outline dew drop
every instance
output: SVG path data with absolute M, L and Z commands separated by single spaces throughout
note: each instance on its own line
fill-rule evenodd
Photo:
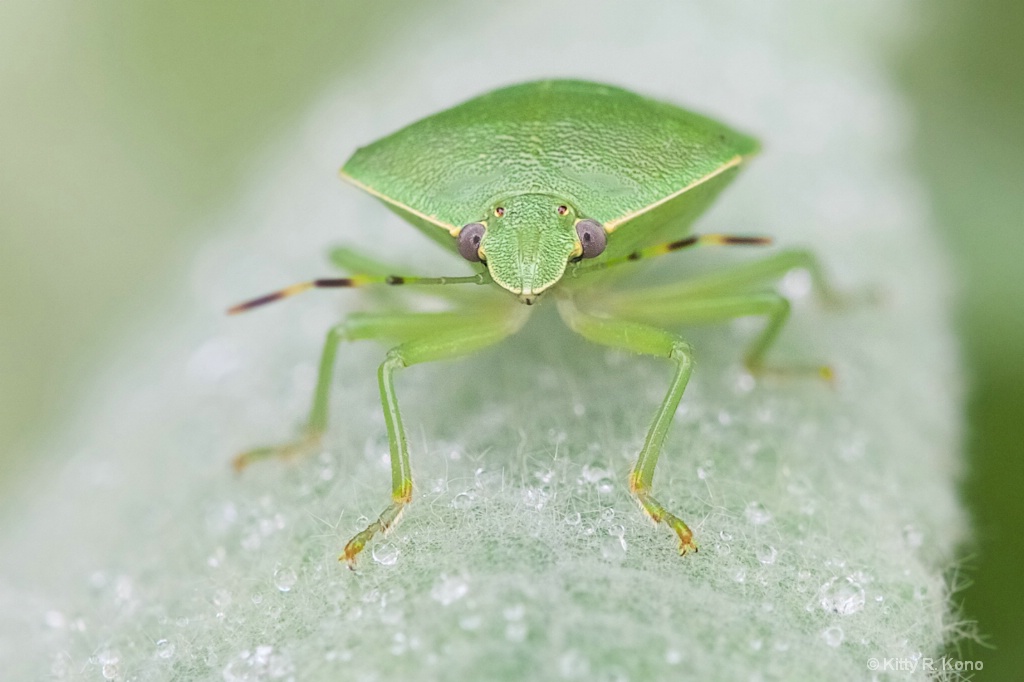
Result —
M 58 680 L 66 679 L 70 676 L 72 669 L 72 665 L 65 655 L 59 654 L 54 656 L 50 669 L 50 672 L 53 679 Z
M 744 513 L 747 520 L 754 525 L 763 525 L 772 520 L 772 514 L 759 502 L 753 501 L 747 504 Z
M 108 577 L 103 571 L 95 571 L 90 574 L 88 581 L 90 588 L 95 591 L 99 591 L 106 588 L 108 581 Z
M 778 553 L 778 551 L 773 546 L 767 545 L 769 546 L 763 546 L 757 550 L 757 558 L 762 565 L 770 565 L 775 563 Z
M 284 593 L 290 592 L 297 582 L 297 574 L 292 568 L 277 568 L 274 574 L 274 583 L 278 590 Z
M 581 522 L 581 515 L 577 512 L 565 516 L 565 523 L 570 526 L 578 526 Z
M 44 615 L 44 621 L 46 625 L 52 629 L 63 629 L 67 624 L 65 616 L 60 611 L 54 610 L 49 610 Z
M 909 524 L 903 527 L 902 532 L 904 541 L 907 547 L 911 549 L 917 549 L 921 547 L 923 543 L 923 533 L 912 524 Z
M 611 473 L 607 470 L 598 466 L 584 465 L 582 469 L 582 478 L 586 483 L 597 484 L 603 480 L 611 478 Z
M 208 566 L 212 568 L 217 568 L 222 565 L 226 557 L 226 551 L 224 547 L 217 547 L 212 554 L 208 557 L 207 562 Z
M 433 587 L 431 591 L 432 598 L 445 606 L 447 606 L 464 597 L 469 592 L 469 585 L 466 579 L 458 576 L 449 577 L 442 575 L 440 579 Z
M 253 530 L 247 534 L 243 538 L 240 543 L 243 548 L 249 551 L 255 551 L 261 546 L 261 537 L 257 531 Z
M 463 492 L 458 494 L 452 499 L 451 504 L 452 507 L 459 510 L 466 510 L 472 508 L 474 505 L 476 496 L 475 493 L 469 492 Z
M 286 678 L 294 673 L 294 665 L 285 654 L 275 654 L 272 646 L 266 645 L 257 646 L 255 651 L 245 650 L 241 651 L 228 662 L 222 672 L 222 676 L 225 682 L 256 682 L 257 680 Z
M 165 659 L 170 659 L 175 654 L 175 645 L 167 639 L 161 639 L 156 642 L 156 654 L 158 658 Z
M 116 579 L 114 588 L 115 594 L 115 603 L 118 605 L 123 605 L 131 601 L 134 591 L 133 583 L 130 577 L 126 575 L 121 575 Z
M 624 538 L 619 538 L 611 537 L 605 539 L 601 545 L 601 555 L 604 560 L 616 565 L 620 564 L 625 560 L 626 552 Z
M 524 618 L 526 610 L 524 604 L 516 604 L 506 607 L 503 611 L 503 615 L 507 621 L 518 621 Z
M 528 628 L 525 622 L 516 621 L 508 624 L 505 629 L 505 636 L 508 641 L 513 642 L 522 642 L 525 640 L 528 633 Z
M 547 500 L 548 494 L 544 490 L 539 488 L 528 487 L 522 490 L 522 498 L 525 505 L 533 509 L 539 510 L 543 508 Z
M 682 654 L 679 650 L 675 649 L 668 649 L 665 654 L 665 659 L 666 663 L 673 666 L 677 665 L 682 662 L 683 658 Z
M 389 651 L 394 655 L 398 656 L 406 653 L 408 646 L 407 639 L 404 633 L 400 632 L 395 632 L 392 638 L 392 644 Z
M 737 375 L 734 384 L 734 388 L 737 393 L 744 394 L 749 393 L 756 387 L 756 381 L 753 375 L 748 372 L 742 372 Z
M 474 484 L 477 490 L 500 489 L 503 484 L 503 474 L 500 469 L 494 470 L 487 470 L 481 467 L 476 469 L 474 473 Z
M 590 670 L 590 661 L 581 653 L 575 649 L 568 649 L 559 659 L 559 672 L 564 679 L 578 679 L 587 675 Z
M 215 592 L 212 599 L 214 605 L 220 609 L 223 609 L 230 605 L 232 601 L 232 597 L 229 591 L 225 589 L 220 589 Z
M 841 580 L 833 578 L 821 586 L 818 593 L 819 603 L 822 609 L 842 615 L 850 615 L 861 611 L 865 604 L 865 593 L 860 584 L 849 578 Z
M 399 548 L 390 542 L 384 542 L 374 546 L 371 553 L 374 562 L 386 566 L 392 566 L 396 564 L 398 560 L 400 552 Z
M 822 636 L 826 644 L 831 647 L 837 647 L 844 641 L 844 633 L 841 627 L 835 626 L 827 628 L 822 632 Z
M 118 654 L 110 651 L 104 651 L 97 656 L 96 661 L 101 665 L 101 673 L 104 679 L 109 680 L 115 679 L 119 673 L 119 666 L 120 658 Z
M 476 631 L 482 626 L 482 617 L 478 614 L 472 614 L 460 618 L 459 623 L 460 628 L 467 631 Z

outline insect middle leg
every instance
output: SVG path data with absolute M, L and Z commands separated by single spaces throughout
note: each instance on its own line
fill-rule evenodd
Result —
M 791 270 L 804 269 L 810 276 L 813 290 L 822 303 L 831 307 L 840 307 L 853 302 L 853 298 L 837 291 L 830 282 L 819 260 L 812 252 L 802 249 L 791 249 L 778 252 L 762 259 L 664 285 L 646 288 L 644 296 L 655 300 L 666 299 L 676 300 L 689 297 L 731 294 L 752 290 L 777 281 Z
M 338 349 L 341 342 L 368 339 L 381 339 L 401 342 L 405 340 L 423 336 L 439 329 L 454 331 L 478 324 L 476 318 L 459 312 L 422 313 L 404 312 L 389 314 L 353 313 L 342 322 L 329 330 L 322 350 L 313 402 L 308 418 L 298 439 L 287 443 L 250 449 L 236 456 L 232 463 L 235 470 L 239 471 L 256 461 L 276 457 L 289 458 L 307 454 L 317 447 L 328 425 L 330 387 L 332 382 Z
M 517 331 L 525 320 L 525 314 L 517 310 L 509 315 L 476 318 L 475 325 L 453 330 L 449 329 L 403 343 L 391 349 L 379 369 L 378 378 L 390 449 L 392 474 L 392 501 L 379 516 L 347 543 L 339 559 L 348 562 L 351 568 L 357 556 L 377 533 L 386 533 L 399 518 L 405 506 L 411 501 L 413 484 L 409 460 L 407 440 L 392 377 L 397 370 L 416 364 L 452 358 L 471 353 L 498 342 Z
M 797 267 L 807 268 L 817 293 L 826 305 L 845 305 L 849 299 L 837 293 L 828 283 L 816 259 L 807 251 L 785 251 L 761 261 L 671 284 L 630 291 L 612 293 L 597 303 L 602 311 L 636 321 L 663 324 L 712 323 L 748 316 L 766 316 L 767 324 L 744 353 L 744 365 L 754 374 L 812 374 L 831 382 L 833 375 L 831 368 L 825 364 L 776 366 L 765 363 L 764 356 L 777 339 L 790 314 L 791 305 L 785 297 L 761 287 Z
M 680 554 L 698 550 L 691 531 L 681 519 L 668 511 L 651 493 L 654 472 L 669 428 L 692 371 L 692 349 L 680 337 L 662 329 L 628 320 L 600 317 L 581 312 L 569 299 L 559 300 L 559 313 L 570 328 L 589 340 L 599 344 L 669 359 L 675 363 L 675 371 L 668 391 L 657 411 L 648 432 L 643 446 L 629 476 L 629 489 L 641 507 L 656 523 L 665 523 L 678 535 Z

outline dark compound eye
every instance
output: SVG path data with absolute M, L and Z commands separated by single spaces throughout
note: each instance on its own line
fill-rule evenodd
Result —
M 505 208 L 500 206 L 495 208 L 494 213 L 496 217 L 503 217 L 505 213 Z
M 599 256 L 605 249 L 607 241 L 607 236 L 602 226 L 594 220 L 586 219 L 576 223 L 576 229 L 582 248 L 582 258 L 593 258 Z
M 568 207 L 564 205 L 559 205 L 556 210 L 559 216 L 560 215 L 565 215 L 568 211 Z
M 479 248 L 483 236 L 486 230 L 485 226 L 480 223 L 471 223 L 464 226 L 461 230 L 458 236 L 458 246 L 460 254 L 467 260 L 473 262 L 480 262 Z

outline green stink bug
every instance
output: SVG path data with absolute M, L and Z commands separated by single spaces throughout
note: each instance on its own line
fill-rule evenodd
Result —
M 692 370 L 692 349 L 682 338 L 662 327 L 690 322 L 713 322 L 754 315 L 767 317 L 768 323 L 743 357 L 750 372 L 766 372 L 763 358 L 790 313 L 786 298 L 760 289 L 794 267 L 807 268 L 822 295 L 831 296 L 815 259 L 805 251 L 784 251 L 754 263 L 668 285 L 608 293 L 597 300 L 582 294 L 596 279 L 627 263 L 698 245 L 721 244 L 768 244 L 766 237 L 689 234 L 690 225 L 758 149 L 757 141 L 710 119 L 609 85 L 553 79 L 499 89 L 424 119 L 356 151 L 341 170 L 341 177 L 371 194 L 430 237 L 472 264 L 475 275 L 450 277 L 406 276 L 351 252 L 339 251 L 335 259 L 353 276 L 304 282 L 233 307 L 235 313 L 313 288 L 401 285 L 494 284 L 512 294 L 507 305 L 476 305 L 452 298 L 450 311 L 353 314 L 327 334 L 312 408 L 303 437 L 293 443 L 245 451 L 234 460 L 237 470 L 258 459 L 301 452 L 314 447 L 327 427 L 329 386 L 340 341 L 373 338 L 395 342 L 378 371 L 391 457 L 392 502 L 377 518 L 348 542 L 340 558 L 352 563 L 369 540 L 391 528 L 412 497 L 412 481 L 406 437 L 393 384 L 394 371 L 411 365 L 469 354 L 519 331 L 529 309 L 542 296 L 553 298 L 563 321 L 591 342 L 672 360 L 675 372 L 629 477 L 630 492 L 653 521 L 667 524 L 678 536 L 680 554 L 697 548 L 689 527 L 651 496 L 653 474 L 668 430 Z M 814 367 L 813 371 L 828 379 L 827 367 Z

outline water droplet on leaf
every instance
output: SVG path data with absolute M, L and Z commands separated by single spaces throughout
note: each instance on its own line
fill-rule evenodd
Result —
M 290 592 L 297 582 L 297 574 L 292 568 L 277 568 L 274 574 L 274 583 L 278 590 L 284 593 Z
M 398 560 L 400 552 L 399 548 L 390 542 L 385 542 L 374 546 L 371 553 L 374 561 L 379 564 L 386 566 L 392 566 L 396 564 Z
M 844 633 L 841 627 L 833 626 L 826 629 L 822 632 L 822 636 L 826 644 L 831 647 L 837 647 L 844 641 Z

